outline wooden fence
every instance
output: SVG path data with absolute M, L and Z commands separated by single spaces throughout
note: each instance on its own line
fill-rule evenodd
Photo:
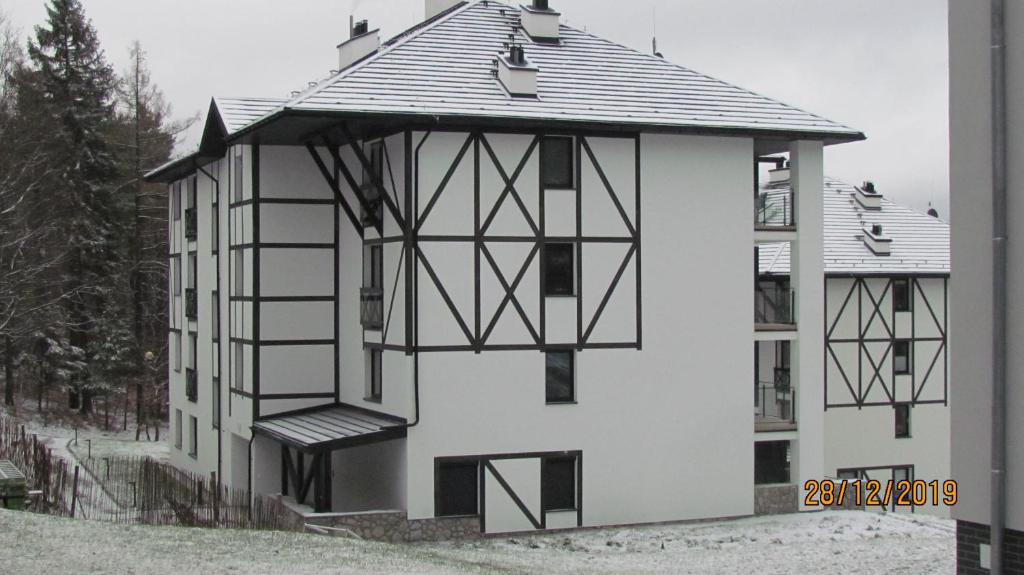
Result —
M 84 460 L 80 465 L 56 455 L 41 442 L 8 419 L 0 417 L 0 459 L 9 459 L 25 474 L 30 490 L 39 492 L 30 503 L 30 509 L 58 516 L 100 520 L 123 524 L 168 525 L 275 530 L 301 530 L 302 526 L 294 514 L 277 499 L 259 496 L 250 498 L 246 490 L 229 488 L 218 482 L 215 474 L 205 477 L 190 473 L 146 457 L 118 457 Z

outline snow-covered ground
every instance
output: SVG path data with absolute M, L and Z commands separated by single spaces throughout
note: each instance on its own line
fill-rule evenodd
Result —
M 166 572 L 188 574 L 286 573 L 290 574 L 405 573 L 430 574 L 465 573 L 575 573 L 616 574 L 643 573 L 764 575 L 798 573 L 824 573 L 863 574 L 900 573 L 920 575 L 947 574 L 954 572 L 954 537 L 952 521 L 929 517 L 837 511 L 706 523 L 637 528 L 607 529 L 545 535 L 497 537 L 480 541 L 399 546 L 298 534 L 110 525 L 106 523 L 68 520 L 0 510 L 0 563 L 8 573 L 41 574 L 64 573 L 137 573 Z

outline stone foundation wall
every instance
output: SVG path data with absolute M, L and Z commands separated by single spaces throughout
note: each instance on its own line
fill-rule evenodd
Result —
M 300 515 L 301 521 L 312 526 L 339 530 L 337 535 L 342 536 L 349 532 L 363 539 L 389 542 L 393 543 L 472 539 L 481 537 L 479 517 L 436 518 L 409 520 L 406 513 L 402 511 L 377 511 L 373 512 L 311 514 Z
M 755 492 L 754 509 L 755 515 L 768 515 L 794 513 L 798 512 L 799 495 L 797 485 L 793 484 L 782 484 L 780 485 L 755 485 Z
M 963 521 L 957 521 L 956 539 L 957 551 L 957 575 L 985 575 L 989 573 L 989 569 L 981 567 L 981 545 L 990 543 L 990 526 Z M 1024 575 L 1024 532 L 1007 529 L 1004 536 L 1004 551 L 1003 572 L 1007 575 Z

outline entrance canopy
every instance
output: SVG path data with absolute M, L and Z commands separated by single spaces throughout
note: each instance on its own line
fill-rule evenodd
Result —
M 270 416 L 257 421 L 253 426 L 254 432 L 273 439 L 281 444 L 306 452 L 326 452 L 371 443 L 386 441 L 406 436 L 407 420 L 343 404 L 334 404 Z

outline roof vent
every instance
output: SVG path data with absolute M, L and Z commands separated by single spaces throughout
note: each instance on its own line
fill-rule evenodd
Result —
M 547 0 L 533 0 L 531 5 L 522 5 L 520 19 L 523 30 L 535 41 L 551 43 L 559 41 L 559 29 L 560 13 L 551 9 Z
M 530 64 L 526 57 L 524 48 L 520 45 L 511 45 L 508 55 L 503 55 L 498 58 L 497 67 L 497 75 L 498 79 L 508 92 L 514 96 L 537 97 L 537 78 L 539 70 Z
M 859 204 L 866 210 L 876 211 L 881 210 L 881 201 L 882 195 L 876 191 L 874 183 L 866 180 L 861 187 L 857 187 L 855 196 Z
M 882 224 L 873 224 L 870 228 L 864 230 L 863 240 L 866 246 L 877 256 L 887 256 L 891 255 L 891 251 L 892 239 L 884 235 Z
M 428 20 L 448 10 L 457 5 L 462 3 L 462 0 L 425 0 L 425 20 Z
M 370 31 L 366 20 L 361 21 L 350 25 L 351 34 L 350 39 L 338 45 L 339 61 L 339 70 L 343 70 L 378 50 L 380 46 L 379 29 Z

